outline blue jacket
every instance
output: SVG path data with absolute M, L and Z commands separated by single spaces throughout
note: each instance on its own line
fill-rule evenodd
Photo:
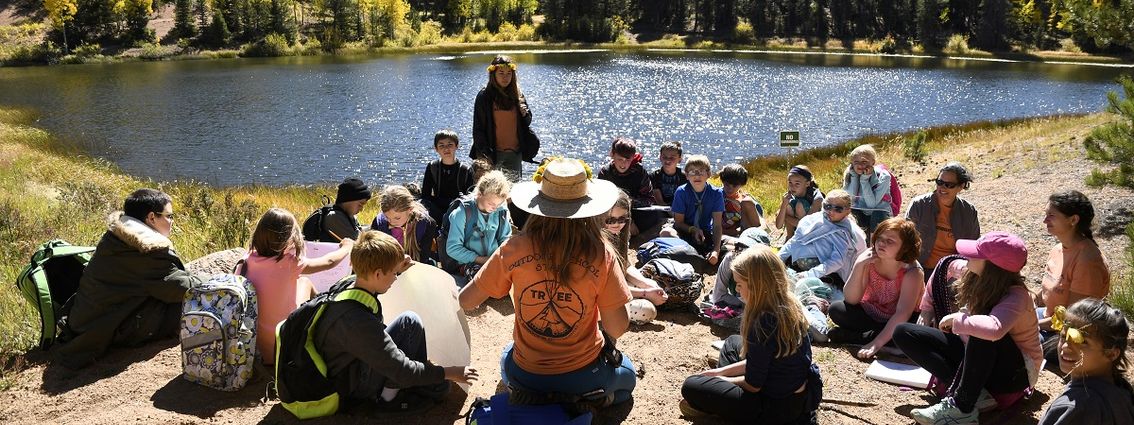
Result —
M 855 173 L 852 168 L 848 167 L 844 174 L 844 189 L 853 196 L 852 209 L 866 211 L 893 211 L 890 202 L 890 184 L 891 174 L 880 166 L 876 165 L 873 173 L 868 176 L 862 176 Z
M 866 249 L 865 234 L 849 217 L 837 223 L 830 222 L 824 213 L 813 213 L 801 219 L 794 235 L 779 251 L 780 258 L 785 261 L 790 258 L 794 260 L 806 258 L 818 258 L 820 264 L 802 273 L 804 277 L 820 278 L 832 273 L 838 273 L 844 282 L 848 280 L 855 261 L 860 253 Z
M 503 216 L 506 210 L 504 206 L 489 214 L 482 213 L 478 210 L 472 215 L 477 221 L 474 225 L 470 237 L 465 241 L 466 215 L 462 208 L 453 209 L 449 216 L 449 231 L 446 243 L 446 254 L 460 264 L 469 264 L 474 262 L 477 256 L 488 256 L 495 252 L 511 234 L 511 225 Z M 504 227 L 500 229 L 502 223 Z

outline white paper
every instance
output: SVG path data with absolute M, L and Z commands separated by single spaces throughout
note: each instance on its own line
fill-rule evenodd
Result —
M 317 273 L 302 275 L 309 278 L 312 282 L 317 292 L 324 292 L 329 289 L 332 285 L 341 279 L 351 274 L 351 268 L 349 254 L 334 268 Z M 317 258 L 334 251 L 339 248 L 339 243 L 333 243 L 305 241 L 305 256 L 308 258 Z
M 868 368 L 865 373 L 867 377 L 884 382 L 912 387 L 920 389 L 928 388 L 931 377 L 930 373 L 924 369 L 915 365 L 893 362 L 882 360 L 875 360 Z

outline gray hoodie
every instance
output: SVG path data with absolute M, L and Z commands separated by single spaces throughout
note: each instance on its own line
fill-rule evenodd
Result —
M 1088 424 L 1093 425 L 1134 425 L 1134 397 L 1128 385 L 1124 388 L 1100 378 L 1073 379 L 1064 391 L 1049 407 L 1039 422 L 1040 425 Z

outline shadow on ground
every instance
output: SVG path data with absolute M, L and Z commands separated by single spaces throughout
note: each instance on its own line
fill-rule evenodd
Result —
M 103 357 L 85 368 L 79 369 L 71 369 L 56 362 L 48 360 L 42 376 L 42 390 L 46 393 L 52 395 L 58 395 L 117 375 L 124 371 L 132 364 L 150 360 L 162 351 L 171 347 L 178 343 L 177 339 L 170 338 L 134 348 L 118 348 L 112 349 Z M 49 352 L 44 355 L 53 354 Z

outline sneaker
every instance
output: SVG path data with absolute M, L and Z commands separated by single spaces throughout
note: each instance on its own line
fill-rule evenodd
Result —
M 974 408 L 980 412 L 986 412 L 994 410 L 998 408 L 999 404 L 997 400 L 986 390 L 982 389 L 978 401 L 974 404 Z
M 917 422 L 922 425 L 979 425 L 979 410 L 974 408 L 972 412 L 964 413 L 953 404 L 952 398 L 946 397 L 936 404 L 922 409 L 914 409 L 910 412 L 910 416 Z
M 711 415 L 704 411 L 698 410 L 690 405 L 686 400 L 682 399 L 679 403 L 679 409 L 683 417 L 688 418 L 694 418 L 707 417 Z

